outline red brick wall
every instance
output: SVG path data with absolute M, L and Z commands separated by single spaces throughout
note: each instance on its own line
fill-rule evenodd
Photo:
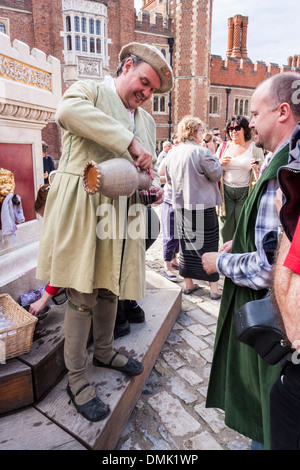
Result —
M 2 0 L 0 8 L 0 16 L 9 19 L 10 23 L 10 37 L 12 42 L 17 39 L 27 44 L 32 49 L 34 47 L 43 51 L 47 56 L 52 55 L 63 61 L 62 49 L 63 51 L 63 40 L 59 34 L 63 29 L 61 10 L 61 0 L 51 0 L 51 2 L 47 0 L 25 0 L 21 2 L 16 0 Z M 20 10 L 15 12 L 14 8 Z M 6 5 L 10 9 L 5 9 Z
M 173 26 L 174 42 L 174 70 L 175 74 L 178 78 L 174 94 L 175 101 L 174 105 L 175 121 L 179 122 L 182 117 L 187 114 L 193 114 L 201 118 L 204 122 L 208 122 L 208 112 L 207 99 L 209 91 L 210 61 L 210 41 L 207 40 L 211 32 L 211 17 L 208 13 L 212 8 L 212 0 L 207 0 L 195 3 L 191 0 L 181 0 L 181 15 L 176 14 L 176 8 L 173 9 L 173 18 L 172 22 Z M 196 57 L 196 67 L 193 66 Z M 193 50 L 192 46 L 193 42 L 195 46 Z M 197 10 L 194 9 L 196 4 Z
M 134 34 L 135 20 L 134 0 L 111 0 L 107 3 L 108 7 L 108 16 L 109 20 L 108 27 L 108 35 L 111 40 L 111 44 L 108 45 L 108 53 L 110 57 L 110 61 L 109 66 L 111 75 L 114 76 L 118 65 L 118 57 L 121 47 L 126 44 L 135 40 Z
M 35 47 L 45 52 L 47 56 L 52 55 L 56 57 L 60 60 L 62 60 L 63 39 L 61 38 L 59 33 L 63 30 L 63 25 L 61 11 L 61 4 L 60 0 L 53 0 L 50 2 L 47 0 L 32 0 L 33 24 Z
M 114 76 L 118 63 L 118 55 L 121 48 L 124 44 L 134 41 L 148 43 L 168 48 L 168 37 L 175 37 L 173 57 L 173 66 L 176 52 L 180 51 L 176 42 L 180 28 L 180 46 L 181 56 L 178 70 L 173 69 L 175 76 L 180 76 L 177 92 L 172 91 L 172 131 L 175 124 L 175 115 L 180 119 L 184 115 L 191 112 L 191 97 L 190 93 L 192 81 L 195 88 L 193 100 L 194 112 L 205 121 L 208 117 L 207 108 L 207 98 L 209 90 L 209 42 L 207 38 L 211 31 L 211 18 L 207 12 L 212 5 L 212 0 L 207 0 L 197 3 L 197 19 L 198 23 L 195 34 L 192 39 L 193 5 L 192 0 L 182 0 L 182 15 L 179 22 L 175 23 L 175 9 L 174 2 L 169 4 L 171 18 L 166 26 L 162 16 L 157 14 L 155 18 L 155 24 L 150 23 L 149 13 L 145 11 L 140 22 L 137 18 L 134 7 L 134 0 L 111 0 L 107 2 L 108 8 L 108 35 L 112 42 L 108 46 L 108 51 L 110 58 L 110 73 Z M 42 50 L 48 55 L 52 55 L 61 60 L 63 69 L 63 38 L 59 35 L 63 28 L 61 9 L 61 0 L 25 0 L 21 2 L 16 0 L 3 0 L 2 5 L 24 10 L 24 14 L 11 10 L 0 9 L 1 16 L 10 18 L 10 29 L 12 42 L 16 38 L 28 44 L 30 48 L 35 47 Z M 60 153 L 60 132 L 52 123 L 43 130 L 43 139 L 47 141 L 53 158 L 58 160 Z M 154 116 L 157 126 L 157 135 L 159 139 L 167 140 L 169 136 L 169 111 L 167 107 L 166 114 Z M 191 79 L 191 61 L 194 56 L 191 46 L 191 41 L 196 38 L 197 66 L 195 72 L 195 78 Z M 151 113 L 153 104 L 149 102 L 145 108 Z M 198 77 L 206 77 L 206 79 L 198 81 Z
M 290 70 L 290 67 L 286 66 L 279 67 L 278 65 L 261 62 L 254 63 L 249 59 L 226 58 L 224 61 L 221 56 L 212 56 L 211 61 L 211 69 L 210 78 L 211 82 L 210 89 L 210 94 L 221 94 L 220 108 L 220 112 L 218 116 L 214 115 L 209 117 L 209 128 L 218 127 L 222 130 L 225 126 L 226 122 L 226 111 L 227 99 L 226 88 L 230 88 L 230 92 L 228 102 L 228 120 L 234 113 L 234 103 L 236 97 L 240 97 L 249 98 L 250 104 L 252 94 L 257 86 L 266 79 L 274 75 Z
M 160 51 L 163 47 L 167 53 L 169 50 L 168 37 L 171 37 L 171 21 L 166 28 L 163 24 L 163 19 L 162 15 L 158 14 L 155 17 L 155 22 L 150 24 L 150 14 L 144 10 L 141 21 L 136 18 L 135 29 L 135 34 L 134 41 L 144 43 L 155 45 Z M 166 105 L 166 113 L 162 114 L 153 114 L 156 124 L 156 132 L 157 140 L 168 140 L 169 136 L 169 126 L 168 122 L 169 118 L 169 109 Z M 146 111 L 152 114 L 153 98 L 143 106 Z M 168 100 L 168 95 L 166 95 L 166 104 Z M 155 31 L 155 36 L 152 35 Z
M 10 27 L 10 37 L 12 42 L 16 38 L 25 43 L 31 48 L 35 47 L 34 46 L 34 37 L 32 24 L 33 18 L 32 13 L 27 13 L 17 12 L 5 9 L 0 7 L 0 17 L 7 18 L 9 19 Z M 3 5 L 6 2 L 2 2 Z M 31 7 L 29 11 L 32 11 Z M 6 3 L 11 3 L 7 1 Z
M 268 65 L 263 62 L 259 62 L 255 64 L 249 59 L 240 60 L 233 58 L 229 58 L 224 60 L 218 56 L 213 56 L 211 63 L 211 84 L 221 84 L 231 86 L 236 86 L 250 88 L 256 88 L 257 85 L 269 77 L 281 72 L 281 68 L 277 66 Z

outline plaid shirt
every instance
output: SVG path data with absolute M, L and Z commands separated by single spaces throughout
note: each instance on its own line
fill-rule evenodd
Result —
M 271 283 L 270 272 L 273 265 L 269 263 L 263 242 L 268 234 L 269 236 L 272 232 L 277 234 L 280 223 L 274 203 L 276 192 L 279 186 L 277 178 L 268 182 L 267 188 L 261 199 L 256 221 L 255 230 L 255 243 L 258 251 L 240 254 L 223 253 L 218 256 L 217 261 L 217 269 L 220 274 L 231 279 L 236 285 L 249 287 L 254 290 L 258 290 L 270 287 Z M 278 151 L 283 147 L 281 146 Z

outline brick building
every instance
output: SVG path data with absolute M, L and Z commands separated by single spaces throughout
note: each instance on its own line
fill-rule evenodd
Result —
M 154 117 L 157 125 L 157 146 L 169 137 L 183 115 L 188 114 L 200 115 L 204 121 L 208 123 L 208 102 L 210 62 L 210 45 L 212 0 L 197 2 L 190 0 L 180 0 L 179 7 L 166 0 L 158 0 L 159 9 L 153 12 L 154 2 L 144 0 L 143 11 L 137 15 L 134 6 L 134 0 L 110 0 L 106 2 L 99 0 L 54 0 L 50 2 L 45 0 L 0 0 L 0 32 L 8 34 L 12 42 L 17 39 L 27 44 L 30 49 L 36 48 L 59 59 L 62 65 L 62 91 L 75 80 L 91 78 L 101 81 L 105 74 L 115 74 L 118 62 L 118 53 L 123 45 L 132 41 L 151 43 L 160 49 L 173 66 L 177 82 L 172 93 L 153 96 L 151 102 L 147 103 L 146 108 Z M 49 124 L 43 131 L 43 138 L 49 143 L 51 155 L 57 160 L 60 153 L 60 134 L 55 124 Z
M 268 64 L 261 61 L 253 63 L 247 53 L 247 39 L 248 17 L 237 15 L 228 19 L 228 42 L 225 60 L 221 56 L 211 55 L 210 83 L 209 104 L 209 127 L 219 127 L 222 131 L 228 118 L 236 114 L 242 114 L 250 119 L 250 105 L 251 97 L 257 85 L 270 76 L 290 70 L 295 70 L 300 64 L 300 56 L 297 56 L 288 58 L 288 65 Z
M 211 46 L 212 0 L 197 2 L 190 0 L 143 0 L 142 10 L 137 14 L 134 7 L 134 0 L 54 0 L 0 0 L 0 32 L 7 34 L 11 40 L 17 39 L 27 44 L 30 49 L 36 48 L 59 59 L 62 65 L 62 92 L 75 80 L 92 78 L 101 81 L 106 74 L 114 75 L 117 67 L 119 50 L 125 44 L 132 41 L 151 43 L 162 51 L 173 67 L 175 78 L 175 85 L 172 92 L 164 95 L 153 95 L 151 102 L 146 103 L 146 108 L 154 117 L 157 127 L 157 146 L 161 147 L 162 142 L 170 137 L 177 124 L 186 113 L 199 116 L 208 128 L 217 126 L 223 129 L 227 118 L 234 114 L 241 113 L 250 116 L 250 98 L 257 84 L 269 76 L 300 66 L 300 60 L 298 56 L 289 59 L 288 65 L 280 67 L 276 64 L 254 63 L 247 56 L 247 39 L 248 17 L 237 15 L 228 20 L 228 43 L 225 60 L 220 56 L 211 55 Z M 43 138 L 49 143 L 51 155 L 58 161 L 60 153 L 60 132 L 55 124 L 48 124 L 43 131 Z

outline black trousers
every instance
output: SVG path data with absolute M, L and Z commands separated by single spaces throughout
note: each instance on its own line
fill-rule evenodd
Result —
M 270 414 L 271 436 L 271 450 L 300 450 L 300 364 L 298 364 L 288 361 L 284 367 L 279 377 L 271 389 L 270 398 Z
M 151 206 L 147 206 L 146 230 L 146 252 L 150 247 L 156 240 L 159 235 L 160 229 L 160 222 L 159 218 L 154 210 Z

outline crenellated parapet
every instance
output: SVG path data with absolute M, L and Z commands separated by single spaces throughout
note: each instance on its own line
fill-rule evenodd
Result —
M 226 57 L 224 60 L 221 56 L 215 55 L 211 55 L 211 73 L 210 78 L 212 84 L 221 84 L 230 86 L 234 86 L 250 88 L 254 88 L 265 79 L 276 74 L 291 70 L 291 65 L 285 65 L 279 66 L 278 64 L 270 63 L 268 64 L 262 61 L 252 62 L 250 59 Z
M 12 43 L 8 35 L 1 33 L 0 46 L 0 161 L 3 168 L 13 173 L 15 185 L 14 191 L 21 197 L 25 221 L 18 225 L 15 238 L 0 236 L 0 292 L 7 292 L 15 299 L 19 298 L 20 292 L 26 292 L 35 285 L 35 273 L 41 222 L 37 219 L 34 209 L 34 202 L 38 190 L 44 182 L 44 174 L 42 154 L 42 132 L 47 125 L 53 122 L 58 103 L 61 98 L 62 91 L 61 74 L 61 63 L 57 58 L 47 55 L 37 48 L 31 48 L 25 43 L 16 39 Z
M 12 45 L 8 36 L 2 33 L 1 38 L 0 63 L 0 76 L 1 80 L 0 95 L 0 118 L 22 121 L 33 121 L 40 122 L 42 126 L 54 118 L 57 104 L 61 96 L 61 68 L 59 60 L 51 56 L 47 57 L 45 53 L 35 48 L 31 50 L 28 45 L 18 40 L 14 40 Z
M 264 80 L 276 74 L 291 70 L 294 70 L 300 67 L 300 55 L 295 55 L 288 58 L 288 65 L 280 65 L 272 63 L 267 64 L 262 61 L 257 61 L 253 63 L 247 56 L 247 42 L 248 16 L 236 15 L 228 19 L 228 42 L 225 60 L 221 56 L 211 55 L 211 84 L 219 84 L 231 87 L 254 88 Z

